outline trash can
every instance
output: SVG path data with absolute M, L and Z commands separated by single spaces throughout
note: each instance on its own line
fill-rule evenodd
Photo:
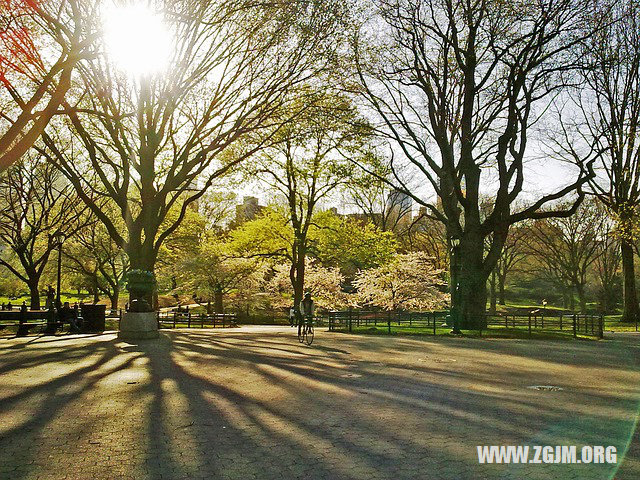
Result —
M 106 305 L 82 304 L 80 310 L 83 321 L 82 326 L 82 330 L 88 332 L 103 332 L 105 328 Z

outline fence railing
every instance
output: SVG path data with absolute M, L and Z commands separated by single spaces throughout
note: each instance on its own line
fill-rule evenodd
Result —
M 224 327 L 233 327 L 237 326 L 237 318 L 236 314 L 194 314 L 190 312 L 185 312 L 172 311 L 168 312 L 158 312 L 157 316 L 158 324 L 158 328 L 177 328 L 186 325 L 186 328 Z
M 486 326 L 502 326 L 506 328 L 526 328 L 531 335 L 533 331 L 538 331 L 543 330 L 547 331 L 570 332 L 575 338 L 579 335 L 592 336 L 603 338 L 604 334 L 604 319 L 603 315 L 580 314 L 561 314 L 552 315 L 541 313 L 532 313 L 526 314 L 522 314 L 486 315 Z
M 336 311 L 328 312 L 327 316 L 327 320 L 329 331 L 344 330 L 352 332 L 354 328 L 365 327 L 386 327 L 390 334 L 392 327 L 399 328 L 422 328 L 432 332 L 435 336 L 438 325 L 441 325 L 448 313 L 445 311 L 421 312 L 365 311 L 355 310 L 350 310 L 346 311 Z
M 328 312 L 327 321 L 330 331 L 345 331 L 352 332 L 356 329 L 363 327 L 386 328 L 390 334 L 392 330 L 413 329 L 419 329 L 421 333 L 436 335 L 438 327 L 442 326 L 449 312 L 445 311 L 423 312 L 361 311 L 355 310 Z M 530 336 L 536 331 L 571 333 L 575 338 L 579 335 L 592 336 L 603 338 L 604 330 L 604 317 L 600 315 L 574 314 L 563 314 L 551 315 L 543 313 L 532 312 L 527 314 L 486 315 L 484 325 L 488 327 L 500 327 L 526 330 Z

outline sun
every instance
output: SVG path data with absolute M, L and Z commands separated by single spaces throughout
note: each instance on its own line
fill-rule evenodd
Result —
M 171 31 L 160 14 L 156 12 L 146 5 L 138 3 L 130 3 L 122 5 L 115 5 L 108 1 L 102 10 L 104 48 L 111 62 L 120 70 L 134 78 L 138 79 L 158 74 L 166 70 L 175 43 Z

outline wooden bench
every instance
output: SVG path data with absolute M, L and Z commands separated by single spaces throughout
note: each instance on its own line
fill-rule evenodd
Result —
M 45 310 L 28 311 L 16 310 L 7 310 L 5 311 L 0 311 L 0 330 L 10 327 L 18 327 L 17 336 L 24 336 L 28 334 L 30 330 L 38 326 L 43 327 L 43 330 L 49 326 L 55 326 L 55 331 L 62 327 L 62 323 L 57 321 L 51 322 L 49 320 L 50 312 Z

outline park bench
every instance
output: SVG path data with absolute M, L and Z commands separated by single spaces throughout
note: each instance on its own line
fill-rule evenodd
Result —
M 0 311 L 0 331 L 10 327 L 18 327 L 17 336 L 24 336 L 28 334 L 30 330 L 41 326 L 43 331 L 52 323 L 56 330 L 62 328 L 62 322 L 48 322 L 49 318 L 50 312 L 45 310 L 29 310 L 25 311 L 19 310 L 8 310 L 4 311 Z

